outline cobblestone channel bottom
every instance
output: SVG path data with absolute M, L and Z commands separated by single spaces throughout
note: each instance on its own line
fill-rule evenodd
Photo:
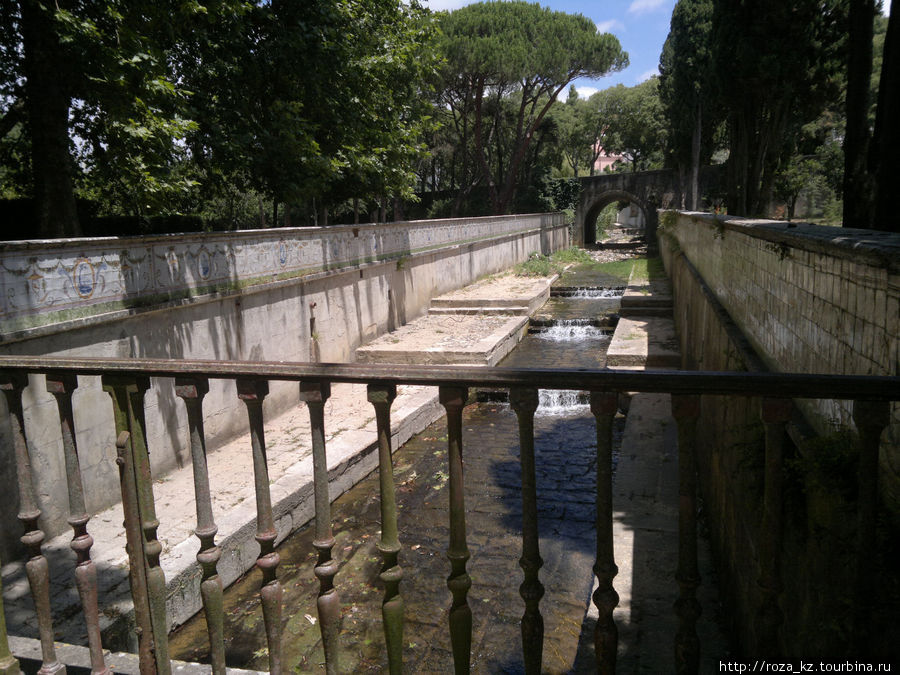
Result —
M 517 563 L 521 552 L 521 480 L 516 416 L 504 403 L 477 403 L 464 409 L 463 430 L 468 543 L 471 557 L 467 567 L 473 583 L 468 599 L 473 615 L 472 671 L 478 673 L 522 673 L 520 622 L 524 606 L 517 590 L 524 576 Z M 545 622 L 543 673 L 567 672 L 572 666 L 593 580 L 591 568 L 595 558 L 595 504 L 596 434 L 593 417 L 584 401 L 561 408 L 557 400 L 555 409 L 539 408 L 535 421 L 535 434 L 541 556 L 545 562 L 539 577 L 546 588 L 541 607 Z M 394 456 L 404 577 L 400 590 L 405 603 L 404 662 L 410 673 L 445 673 L 453 670 L 447 617 L 451 599 L 445 583 L 450 569 L 446 555 L 449 533 L 446 423 L 442 419 L 408 442 Z M 376 546 L 380 531 L 378 472 L 374 472 L 334 502 L 335 557 L 341 565 L 335 581 L 342 601 L 341 672 L 383 672 L 386 661 L 380 609 L 383 589 L 378 577 L 382 561 Z M 284 663 L 287 671 L 315 672 L 325 669 L 316 612 L 317 581 L 314 575 L 315 554 L 311 525 L 288 538 L 279 549 L 282 562 L 277 573 L 284 588 Z M 267 667 L 264 629 L 259 599 L 260 573 L 254 570 L 225 591 L 227 665 L 262 670 Z M 591 335 L 532 334 L 525 338 L 502 366 L 604 366 L 608 334 L 596 329 Z M 171 635 L 172 658 L 208 662 L 206 627 L 201 614 Z M 617 417 L 616 449 L 624 426 L 624 416 Z

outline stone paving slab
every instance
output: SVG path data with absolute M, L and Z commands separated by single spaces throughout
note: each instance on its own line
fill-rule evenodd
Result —
M 527 330 L 529 320 L 527 316 L 507 316 L 454 314 L 450 315 L 426 315 L 357 349 L 357 361 L 362 363 L 437 364 L 459 364 L 493 366 L 512 350 Z
M 681 359 L 675 332 L 674 323 L 671 318 L 650 316 L 620 317 L 607 353 L 607 366 L 617 367 L 680 368 Z
M 42 655 L 40 641 L 36 639 L 10 636 L 9 643 L 12 653 L 20 660 L 25 672 L 37 671 L 40 666 Z M 54 643 L 59 661 L 67 666 L 70 673 L 74 667 L 85 672 L 91 670 L 91 660 L 88 648 L 64 643 Z M 104 658 L 106 665 L 118 675 L 141 675 L 137 654 L 125 652 L 111 652 L 104 649 Z M 171 660 L 171 668 L 173 675 L 209 675 L 212 671 L 211 666 L 208 665 Z M 226 675 L 257 675 L 260 671 L 226 667 Z
M 651 280 L 631 278 L 621 299 L 620 318 L 607 353 L 607 366 L 615 368 L 679 368 L 681 364 L 680 352 L 671 311 L 672 304 L 671 285 L 667 279 Z
M 217 542 L 223 550 L 218 570 L 226 586 L 253 567 L 260 548 L 254 538 L 256 510 L 249 434 L 235 439 L 208 456 L 214 519 L 219 528 Z M 201 608 L 199 593 L 200 570 L 194 559 L 200 544 L 192 534 L 196 522 L 192 471 L 190 464 L 154 482 L 153 488 L 159 525 L 158 535 L 164 549 L 160 560 L 168 583 L 167 612 L 171 625 L 179 625 Z M 266 422 L 265 432 L 272 501 L 279 541 L 311 519 L 314 513 L 310 424 L 306 406 L 301 403 L 296 409 Z M 366 385 L 335 384 L 325 408 L 325 428 L 332 499 L 350 488 L 377 465 L 376 427 L 373 408 L 366 400 Z M 99 571 L 101 622 L 107 644 L 118 647 L 128 644 L 127 617 L 132 613 L 121 503 L 94 516 L 87 527 L 94 540 L 92 557 Z M 51 565 L 51 595 L 57 639 L 76 644 L 86 644 L 86 635 L 72 575 L 74 556 L 69 547 L 71 533 L 64 533 L 44 544 L 44 552 Z M 396 448 L 443 414 L 434 387 L 401 386 L 392 409 L 392 447 Z M 10 634 L 37 636 L 35 616 L 22 563 L 12 563 L 3 567 L 4 602 Z
M 525 314 L 529 314 L 542 305 L 549 298 L 551 284 L 556 280 L 557 276 L 536 278 L 516 276 L 511 274 L 489 277 L 476 283 L 432 299 L 431 307 L 443 309 L 518 307 L 527 307 Z

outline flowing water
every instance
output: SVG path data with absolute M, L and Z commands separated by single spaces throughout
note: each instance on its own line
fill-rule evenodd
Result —
M 577 299 L 616 298 L 620 298 L 624 292 L 624 287 L 614 288 L 596 288 L 583 287 L 579 288 L 566 288 L 553 291 L 553 297 L 565 297 Z
M 517 419 L 506 403 L 467 405 L 463 419 L 468 545 L 472 556 L 467 568 L 473 582 L 468 599 L 473 615 L 472 671 L 522 673 L 520 626 L 523 605 L 517 590 L 523 576 L 518 564 L 521 547 L 521 488 Z M 541 390 L 535 426 L 540 545 L 545 564 L 540 576 L 546 591 L 540 607 L 545 621 L 544 671 L 558 672 L 569 668 L 563 654 L 571 655 L 573 630 L 577 636 L 589 598 L 595 554 L 595 513 L 596 431 L 585 392 Z M 446 423 L 441 419 L 405 444 L 394 456 L 404 577 L 401 587 L 405 607 L 404 662 L 411 672 L 438 673 L 453 671 L 447 624 L 450 595 L 447 589 L 448 491 Z M 380 617 L 380 582 L 378 474 L 377 470 L 334 502 L 332 508 L 336 544 L 333 555 L 341 566 L 335 581 L 342 603 L 340 672 L 381 672 L 386 661 Z M 553 298 L 567 319 L 542 319 L 501 365 L 515 367 L 603 367 L 611 330 L 606 313 L 614 310 L 607 295 L 597 299 Z M 318 583 L 312 571 L 315 561 L 312 528 L 307 525 L 278 547 L 282 562 L 277 573 L 284 588 L 284 671 L 319 672 L 323 659 L 315 606 Z M 225 601 L 228 666 L 264 670 L 268 661 L 259 598 L 260 575 L 255 569 L 227 590 Z M 207 659 L 205 621 L 200 614 L 171 636 L 172 657 L 200 662 Z M 625 420 L 618 416 L 618 435 Z

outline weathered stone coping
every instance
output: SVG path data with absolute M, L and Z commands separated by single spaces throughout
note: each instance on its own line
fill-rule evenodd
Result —
M 733 216 L 683 211 L 678 215 L 716 227 L 799 249 L 883 267 L 892 272 L 900 272 L 900 234 L 863 229 L 822 226 L 809 223 L 745 218 Z
M 230 296 L 268 290 L 393 261 L 400 265 L 405 259 L 490 241 L 495 242 L 564 227 L 563 214 L 555 213 L 308 228 L 291 228 L 191 234 L 0 242 L 0 343 L 16 341 L 111 320 L 138 313 L 221 299 Z
M 38 669 L 42 661 L 41 641 L 31 638 L 9 636 L 10 649 L 15 656 L 26 661 L 27 673 Z M 76 668 L 87 673 L 92 666 L 88 647 L 55 642 L 55 647 L 59 661 L 69 668 Z M 112 652 L 104 650 L 105 661 L 112 671 L 118 675 L 141 675 L 138 654 L 126 652 Z M 208 675 L 212 672 L 210 665 L 171 660 L 171 668 L 173 675 Z M 257 675 L 258 671 L 227 667 L 225 672 L 229 675 Z

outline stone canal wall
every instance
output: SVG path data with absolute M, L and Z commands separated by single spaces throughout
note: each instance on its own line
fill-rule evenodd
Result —
M 568 232 L 562 214 L 556 213 L 315 228 L 298 228 L 143 237 L 13 242 L 0 245 L 0 353 L 81 357 L 129 357 L 336 362 L 349 360 L 357 346 L 424 313 L 431 298 L 521 262 L 534 252 L 550 253 L 568 246 Z M 89 510 L 93 512 L 117 501 L 119 493 L 111 402 L 96 378 L 82 378 L 75 398 L 76 426 Z M 45 530 L 50 536 L 67 528 L 66 486 L 56 402 L 46 391 L 42 377 L 34 377 L 25 392 L 26 418 Z M 153 384 L 145 403 L 152 467 L 155 477 L 190 462 L 185 412 L 170 382 Z M 246 413 L 232 383 L 213 382 L 204 402 L 206 432 L 212 449 L 246 429 Z M 296 385 L 273 383 L 264 406 L 268 416 L 297 404 Z M 16 542 L 20 527 L 15 522 L 15 503 L 2 509 L 0 552 Z M 14 460 L 7 451 L 0 453 L 0 488 L 15 495 Z M 1 424 L 3 448 L 9 449 L 6 424 Z
M 771 370 L 789 372 L 898 375 L 900 235 L 731 218 L 699 213 L 661 214 L 660 250 L 673 285 L 675 319 L 685 368 L 707 370 Z M 836 428 L 850 425 L 850 402 L 795 401 L 805 417 L 791 429 L 795 445 L 788 453 L 785 465 L 785 526 L 781 555 L 783 629 L 781 650 L 791 658 L 888 653 L 895 638 L 890 631 L 874 631 L 866 648 L 848 644 L 854 550 L 856 538 L 855 471 L 852 442 Z M 704 397 L 698 465 L 710 534 L 721 571 L 718 575 L 728 609 L 724 612 L 744 654 L 766 653 L 753 629 L 760 593 L 758 585 L 764 461 L 764 433 L 757 399 Z M 894 403 L 891 426 L 883 435 L 880 463 L 882 501 L 895 522 L 900 511 L 900 411 Z M 880 616 L 877 606 L 872 614 L 875 625 L 896 626 L 896 617 Z M 872 542 L 873 556 L 883 563 L 878 542 Z

